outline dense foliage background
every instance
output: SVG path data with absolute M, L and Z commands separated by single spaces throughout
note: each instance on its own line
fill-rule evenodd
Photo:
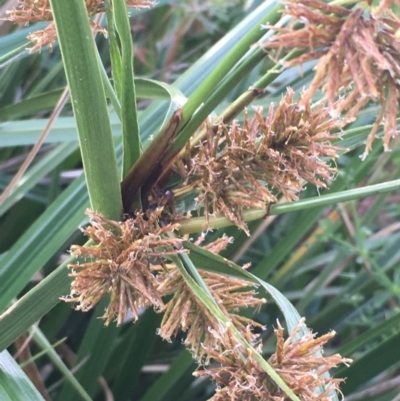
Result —
M 179 337 L 169 344 L 155 334 L 162 318 L 151 309 L 145 310 L 137 323 L 104 327 L 101 318 L 105 304 L 88 313 L 77 312 L 57 298 L 70 290 L 65 268 L 56 270 L 69 256 L 70 244 L 82 244 L 86 241 L 78 228 L 87 222 L 83 212 L 89 205 L 72 108 L 69 102 L 53 126 L 33 163 L 0 208 L 0 346 L 12 354 L 45 399 L 63 401 L 75 399 L 162 401 L 208 400 L 216 387 L 206 378 L 196 378 L 191 374 L 195 368 L 191 355 L 183 347 Z M 338 353 L 355 361 L 349 367 L 343 366 L 332 375 L 348 378 L 341 388 L 346 400 L 399 400 L 400 384 L 400 223 L 399 192 L 368 192 L 368 198 L 360 191 L 351 201 L 341 202 L 343 191 L 387 182 L 392 190 L 398 188 L 392 182 L 398 177 L 400 154 L 397 138 L 393 140 L 391 152 L 383 152 L 381 139 L 376 139 L 372 152 L 361 161 L 365 142 L 377 113 L 377 105 L 371 104 L 359 112 L 357 121 L 346 127 L 338 146 L 350 149 L 337 160 L 338 176 L 329 189 L 319 191 L 310 184 L 301 194 L 304 204 L 285 213 L 250 222 L 251 237 L 231 226 L 207 234 L 210 240 L 224 233 L 234 237 L 234 242 L 221 254 L 240 265 L 251 263 L 250 271 L 276 288 L 289 299 L 312 330 L 320 335 L 334 329 L 338 334 L 325 349 L 325 355 Z M 137 84 L 139 122 L 144 147 L 150 142 L 148 138 L 157 133 L 166 117 L 189 97 L 245 34 L 258 23 L 268 1 L 159 0 L 154 8 L 132 11 L 130 20 L 134 41 L 134 77 L 145 77 L 171 84 L 180 91 Z M 66 80 L 58 42 L 33 53 L 26 52 L 28 33 L 44 27 L 45 22 L 25 27 L 2 20 L 0 24 L 0 188 L 5 189 L 37 140 L 66 85 Z M 289 86 L 299 92 L 311 81 L 314 63 L 309 61 L 302 68 L 294 67 L 277 74 L 263 95 L 251 104 L 267 107 L 272 102 L 279 101 Z M 257 63 L 228 85 L 228 90 L 212 112 L 218 116 L 272 67 L 265 51 Z M 12 401 L 34 399 L 28 383 L 4 351 L 1 355 L 0 396 Z M 254 318 L 268 328 L 263 334 L 265 357 L 275 351 L 274 327 L 278 318 L 284 325 L 285 319 L 272 299 Z M 105 69 L 110 74 L 109 40 L 97 33 L 96 42 Z M 121 124 L 114 109 L 109 105 L 112 130 L 120 159 Z M 306 199 L 318 199 L 320 194 L 337 194 L 325 205 L 312 206 Z M 0 2 L 0 15 L 16 6 L 16 2 L 4 0 Z M 28 394 L 23 399 L 18 393 L 19 385 Z

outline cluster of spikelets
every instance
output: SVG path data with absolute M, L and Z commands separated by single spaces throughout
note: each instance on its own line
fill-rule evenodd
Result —
M 19 6 L 15 9 L 7 11 L 8 20 L 18 23 L 28 24 L 32 22 L 42 21 L 53 21 L 53 15 L 50 4 L 50 0 L 19 0 Z M 49 45 L 51 46 L 57 38 L 55 24 L 52 22 L 43 30 L 39 30 L 32 33 L 27 37 L 35 44 L 30 50 L 33 51 L 40 49 L 44 46 Z M 89 17 L 101 12 L 105 11 L 105 4 L 104 0 L 85 0 L 86 6 Z M 126 0 L 127 7 L 142 8 L 152 7 L 156 2 L 145 0 Z M 107 33 L 105 29 L 91 21 L 91 25 L 95 32 Z
M 161 294 L 157 290 L 157 281 L 150 268 L 152 260 L 154 264 L 162 264 L 165 257 L 172 254 L 177 254 L 181 252 L 181 240 L 177 238 L 165 238 L 165 233 L 171 233 L 177 228 L 177 224 L 168 224 L 163 227 L 159 226 L 158 219 L 162 211 L 161 207 L 155 210 L 150 216 L 145 216 L 141 213 L 137 213 L 135 218 L 120 222 L 110 220 L 99 214 L 91 211 L 86 211 L 90 218 L 90 224 L 82 230 L 85 235 L 93 241 L 93 245 L 79 246 L 74 244 L 71 248 L 71 254 L 79 257 L 78 262 L 69 266 L 73 280 L 71 288 L 71 295 L 64 300 L 77 304 L 76 309 L 84 311 L 90 310 L 106 295 L 110 295 L 110 302 L 103 317 L 107 325 L 116 318 L 118 325 L 122 323 L 127 315 L 128 309 L 132 311 L 135 321 L 138 317 L 138 308 L 152 305 L 159 310 L 164 307 Z
M 286 401 L 286 397 L 260 365 L 250 347 L 261 353 L 261 343 L 254 329 L 263 330 L 262 326 L 250 319 L 239 315 L 240 309 L 250 307 L 259 308 L 266 300 L 257 297 L 253 284 L 247 281 L 214 273 L 199 269 L 199 274 L 221 310 L 230 321 L 226 326 L 195 295 L 174 263 L 165 263 L 168 259 L 183 252 L 182 241 L 173 235 L 177 225 L 163 222 L 161 207 L 145 215 L 141 212 L 123 222 L 113 221 L 89 210 L 90 225 L 82 230 L 93 242 L 87 246 L 72 246 L 71 252 L 80 261 L 69 266 L 73 280 L 70 296 L 63 299 L 77 304 L 77 309 L 86 311 L 92 308 L 104 297 L 109 296 L 109 303 L 103 317 L 107 325 L 115 319 L 118 325 L 124 322 L 130 309 L 135 320 L 140 314 L 139 308 L 151 306 L 164 314 L 158 334 L 168 341 L 181 331 L 185 333 L 185 343 L 199 364 L 199 369 L 194 373 L 198 376 L 209 375 L 218 385 L 217 392 L 210 400 L 219 401 L 230 399 L 252 399 Z M 298 327 L 284 341 L 282 328 L 278 323 L 277 334 L 277 351 L 269 358 L 269 363 L 296 395 L 304 401 L 328 401 L 333 392 L 337 392 L 339 381 L 324 374 L 340 363 L 352 362 L 337 355 L 323 357 L 321 353 L 323 345 L 334 336 L 333 332 L 316 339 L 310 332 L 299 334 L 304 326 L 301 321 Z M 226 247 L 231 239 L 224 237 L 204 247 L 216 254 Z M 319 396 L 313 391 L 323 385 L 326 391 Z
M 302 55 L 287 62 L 286 66 L 293 66 L 315 59 L 319 59 L 315 68 L 316 73 L 303 99 L 305 105 L 320 87 L 325 92 L 331 105 L 339 96 L 345 99 L 337 109 L 338 112 L 345 112 L 349 118 L 356 116 L 359 110 L 372 101 L 380 103 L 381 109 L 367 143 L 365 155 L 369 152 L 381 123 L 384 123 L 384 144 L 385 150 L 389 149 L 391 139 L 398 134 L 396 117 L 400 98 L 400 19 L 391 8 L 392 4 L 400 5 L 399 0 L 382 0 L 377 7 L 365 6 L 372 1 L 358 3 L 352 10 L 337 5 L 333 5 L 317 0 L 284 1 L 285 7 L 284 14 L 293 17 L 292 23 L 287 27 L 279 28 L 267 26 L 279 32 L 262 45 L 268 49 L 277 48 L 277 53 L 270 55 L 275 58 L 281 57 L 282 49 L 296 49 L 302 51 Z
M 178 224 L 161 224 L 160 219 L 162 208 L 157 208 L 146 216 L 142 213 L 136 213 L 135 217 L 119 222 L 110 220 L 99 214 L 89 211 L 90 224 L 82 230 L 94 243 L 84 246 L 72 245 L 71 254 L 78 257 L 77 263 L 69 265 L 70 275 L 73 279 L 70 296 L 63 298 L 68 302 L 74 302 L 78 310 L 87 311 L 94 307 L 102 298 L 108 296 L 110 300 L 103 317 L 106 325 L 115 320 L 119 326 L 126 318 L 130 309 L 135 320 L 139 318 L 139 309 L 151 306 L 165 315 L 159 333 L 166 341 L 177 335 L 180 329 L 187 333 L 186 343 L 196 354 L 199 349 L 199 339 L 203 338 L 204 344 L 210 344 L 212 340 L 207 328 L 217 326 L 217 321 L 191 291 L 175 264 L 165 262 L 169 256 L 184 253 L 181 239 L 173 236 Z M 257 325 L 254 321 L 238 315 L 239 310 L 246 307 L 258 307 L 265 303 L 265 299 L 257 298 L 252 284 L 246 281 L 209 272 L 200 269 L 200 275 L 223 311 L 239 329 L 244 330 L 247 325 Z M 224 237 L 204 247 L 212 252 L 217 253 L 226 247 L 230 239 Z M 165 304 L 162 299 L 170 295 L 174 296 Z
M 230 322 L 226 327 L 194 293 L 174 261 L 184 253 L 183 240 L 174 234 L 179 224 L 168 222 L 174 219 L 173 206 L 167 214 L 161 206 L 143 213 L 138 212 L 132 217 L 122 222 L 111 221 L 96 213 L 89 212 L 91 223 L 83 231 L 93 241 L 92 245 L 72 247 L 72 254 L 78 257 L 79 262 L 69 266 L 73 280 L 71 294 L 66 300 L 77 304 L 77 309 L 88 310 L 93 307 L 104 297 L 108 296 L 110 300 L 103 316 L 107 325 L 115 319 L 118 325 L 124 322 L 130 309 L 135 320 L 139 315 L 139 308 L 151 306 L 164 315 L 158 333 L 164 340 L 170 340 L 183 331 L 185 344 L 202 367 L 196 374 L 211 376 L 220 386 L 212 400 L 239 399 L 286 400 L 285 395 L 265 372 L 248 347 L 242 344 L 243 338 L 260 352 L 259 338 L 255 331 L 264 329 L 256 322 L 240 315 L 240 310 L 248 307 L 259 308 L 266 300 L 257 297 L 253 283 L 227 276 L 209 272 L 197 266 L 199 274 L 219 308 Z M 275 109 L 272 105 L 264 117 L 260 108 L 255 108 L 253 119 L 246 115 L 243 127 L 235 122 L 231 126 L 206 124 L 206 139 L 174 165 L 184 178 L 184 184 L 172 190 L 177 193 L 192 190 L 196 191 L 199 205 L 204 205 L 206 213 L 223 213 L 242 229 L 247 229 L 242 217 L 242 208 L 263 207 L 275 201 L 278 194 L 283 194 L 290 200 L 295 199 L 306 181 L 323 188 L 336 172 L 322 158 L 336 158 L 338 149 L 330 141 L 336 139 L 344 122 L 330 116 L 328 109 L 322 105 L 315 107 L 299 107 L 290 90 Z M 312 390 L 324 384 L 328 395 L 335 391 L 339 381 L 326 378 L 323 373 L 340 363 L 350 362 L 338 356 L 324 358 L 315 356 L 317 351 L 333 334 L 316 339 L 310 334 L 297 338 L 296 332 L 283 342 L 282 329 L 278 328 L 278 352 L 270 360 L 271 365 L 293 391 L 304 400 L 330 400 L 327 395 L 316 396 Z M 218 253 L 226 247 L 231 239 L 224 237 L 204 247 L 211 252 Z M 200 237 L 196 244 L 200 245 L 204 238 Z M 220 366 L 214 367 L 216 361 Z
M 298 195 L 306 182 L 325 188 L 327 183 L 334 177 L 336 170 L 325 160 L 337 158 L 339 148 L 330 142 L 338 138 L 343 125 L 348 122 L 331 116 L 329 108 L 322 104 L 313 108 L 309 102 L 304 105 L 303 94 L 296 103 L 293 92 L 290 88 L 275 109 L 273 103 L 265 114 L 260 107 L 254 109 L 254 117 L 250 118 L 246 112 L 242 127 L 235 121 L 229 128 L 223 124 L 214 127 L 210 122 L 205 123 L 206 137 L 197 147 L 195 155 L 185 155 L 175 163 L 175 170 L 183 179 L 183 184 L 174 191 L 176 195 L 183 194 L 190 190 L 199 192 L 196 200 L 199 207 L 204 207 L 207 222 L 210 215 L 221 213 L 237 226 L 247 232 L 247 226 L 242 217 L 243 209 L 262 208 L 277 201 L 277 196 L 282 193 L 288 201 L 299 199 Z
M 333 395 L 339 392 L 339 385 L 342 379 L 334 379 L 325 373 L 342 363 L 347 364 L 353 362 L 337 354 L 329 356 L 323 356 L 323 347 L 336 333 L 331 332 L 318 338 L 307 329 L 304 332 L 304 322 L 303 318 L 285 341 L 283 331 L 279 321 L 275 332 L 277 339 L 276 352 L 269 358 L 268 363 L 279 375 L 293 392 L 303 401 L 330 401 Z M 270 377 L 264 371 L 256 359 L 250 347 L 245 343 L 237 341 L 233 328 L 229 326 L 223 330 L 212 331 L 218 343 L 213 347 L 206 347 L 206 354 L 208 358 L 202 367 L 195 372 L 195 376 L 210 376 L 218 385 L 215 395 L 208 401 L 243 400 L 276 401 L 285 401 L 289 399 Z M 262 344 L 251 331 L 247 331 L 245 340 L 261 354 Z M 325 390 L 319 395 L 317 391 L 322 385 Z

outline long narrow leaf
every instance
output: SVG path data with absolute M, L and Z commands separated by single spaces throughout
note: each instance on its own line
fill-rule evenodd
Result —
M 122 203 L 119 184 L 118 171 L 110 123 L 100 69 L 98 63 L 94 39 L 90 29 L 85 3 L 80 0 L 51 0 L 52 8 L 65 69 L 77 125 L 83 162 L 90 200 L 93 209 L 111 218 L 118 219 L 122 212 Z
M 24 401 L 28 400 L 33 401 L 44 401 L 43 397 L 40 394 L 22 370 L 6 350 L 0 353 L 0 399 L 3 401 Z

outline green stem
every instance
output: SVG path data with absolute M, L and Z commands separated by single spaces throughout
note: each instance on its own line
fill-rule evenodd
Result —
M 272 207 L 268 214 L 271 215 L 276 215 L 325 206 L 329 206 L 333 204 L 380 194 L 393 191 L 400 189 L 400 180 L 394 180 L 385 183 L 372 185 L 366 187 L 343 191 L 336 193 L 323 195 L 318 197 L 280 204 Z M 180 225 L 179 232 L 180 235 L 200 232 L 207 228 L 205 217 L 197 217 L 179 221 Z M 234 225 L 231 221 L 223 216 L 209 217 L 209 229 L 217 229 Z M 265 217 L 267 213 L 267 209 L 251 209 L 243 212 L 243 220 L 250 221 L 261 219 Z
M 121 79 L 122 77 L 120 99 L 122 115 L 123 148 L 124 150 L 123 156 L 122 171 L 122 177 L 124 177 L 139 158 L 142 152 L 142 146 L 139 132 L 138 115 L 136 101 L 136 94 L 133 71 L 133 43 L 131 33 L 129 19 L 125 0 L 114 0 L 112 3 L 115 20 L 115 24 L 121 44 Z
M 85 3 L 81 0 L 50 0 L 51 3 L 68 84 L 70 90 L 73 108 L 77 126 L 82 158 L 91 206 L 96 211 L 112 219 L 120 219 L 122 211 L 122 203 L 118 175 L 118 170 L 105 94 L 94 39 L 89 24 Z

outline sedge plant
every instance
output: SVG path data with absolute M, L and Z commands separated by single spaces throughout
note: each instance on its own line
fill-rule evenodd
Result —
M 267 229 L 274 215 L 324 206 L 399 189 L 399 179 L 350 191 L 340 182 L 340 156 L 363 146 L 364 165 L 358 169 L 359 181 L 380 150 L 376 140 L 382 131 L 385 152 L 397 147 L 400 68 L 398 4 L 394 1 L 372 2 L 347 1 L 327 3 L 317 0 L 266 2 L 253 11 L 232 45 L 191 89 L 184 76 L 173 85 L 148 81 L 170 103 L 156 102 L 139 113 L 140 81 L 134 74 L 134 39 L 131 35 L 128 8 L 134 13 L 156 6 L 153 1 L 97 0 L 25 0 L 7 13 L 10 21 L 26 23 L 48 21 L 46 28 L 30 33 L 31 53 L 59 44 L 77 130 L 85 179 L 65 190 L 65 199 L 78 195 L 82 198 L 73 214 L 72 231 L 84 219 L 83 210 L 87 206 L 88 224 L 81 228 L 87 242 L 70 245 L 70 257 L 10 307 L 0 318 L 3 350 L 36 321 L 62 301 L 85 313 L 95 309 L 95 315 L 75 359 L 86 366 L 58 392 L 59 400 L 72 399 L 77 391 L 84 400 L 96 396 L 98 377 L 109 374 L 116 387 L 119 399 L 134 399 L 131 392 L 122 389 L 126 383 L 105 369 L 112 352 L 118 353 L 118 338 L 128 338 L 127 321 L 140 323 L 154 309 L 150 325 L 166 343 L 179 338 L 190 355 L 187 363 L 197 364 L 194 376 L 214 381 L 213 393 L 204 390 L 203 400 L 337 400 L 351 359 L 344 353 L 324 354 L 328 341 L 335 336 L 334 330 L 316 337 L 306 325 L 304 318 L 277 288 L 283 270 L 267 282 L 275 261 L 262 260 L 254 269 L 248 264 L 239 267 L 231 248 L 240 235 L 244 244 L 252 234 L 252 221 L 257 220 Z M 311 77 L 303 88 L 283 88 L 274 101 L 258 105 L 289 68 L 304 65 L 309 69 L 303 75 Z M 271 344 L 258 317 L 271 298 L 281 311 L 270 309 L 275 328 L 275 345 L 266 358 L 265 348 Z M 246 89 L 232 97 L 232 88 L 262 62 L 268 68 Z M 107 37 L 111 70 L 107 76 L 94 39 L 95 34 Z M 388 289 L 392 285 L 385 272 L 364 251 L 361 255 L 364 264 Z M 27 284 L 22 277 L 3 295 L 2 308 L 6 308 Z M 114 109 L 121 128 L 121 138 L 114 139 L 109 103 Z M 16 244 L 4 257 L 12 267 L 22 255 Z M 369 124 L 357 125 L 364 109 L 372 115 Z M 323 194 L 304 198 L 306 186 L 315 188 Z M 282 268 L 289 272 L 295 263 L 290 257 Z M 8 325 L 16 316 L 23 317 L 17 328 Z M 307 297 L 298 306 L 302 315 L 307 309 Z M 213 234 L 211 230 L 228 226 L 229 232 Z M 179 101 L 175 95 L 180 85 L 186 87 L 187 97 L 179 91 Z M 340 259 L 332 261 L 331 275 L 337 270 Z M 91 17 L 105 14 L 105 25 Z M 334 226 L 338 217 L 331 213 L 327 220 Z M 278 318 L 284 316 L 287 337 Z M 29 304 L 36 305 L 34 314 L 29 317 Z M 338 378 L 331 370 L 342 365 Z M 325 191 L 336 185 L 338 190 L 332 194 Z M 94 333 L 99 340 L 89 346 Z M 318 234 L 311 234 L 310 243 Z M 85 182 L 89 201 L 85 197 Z

